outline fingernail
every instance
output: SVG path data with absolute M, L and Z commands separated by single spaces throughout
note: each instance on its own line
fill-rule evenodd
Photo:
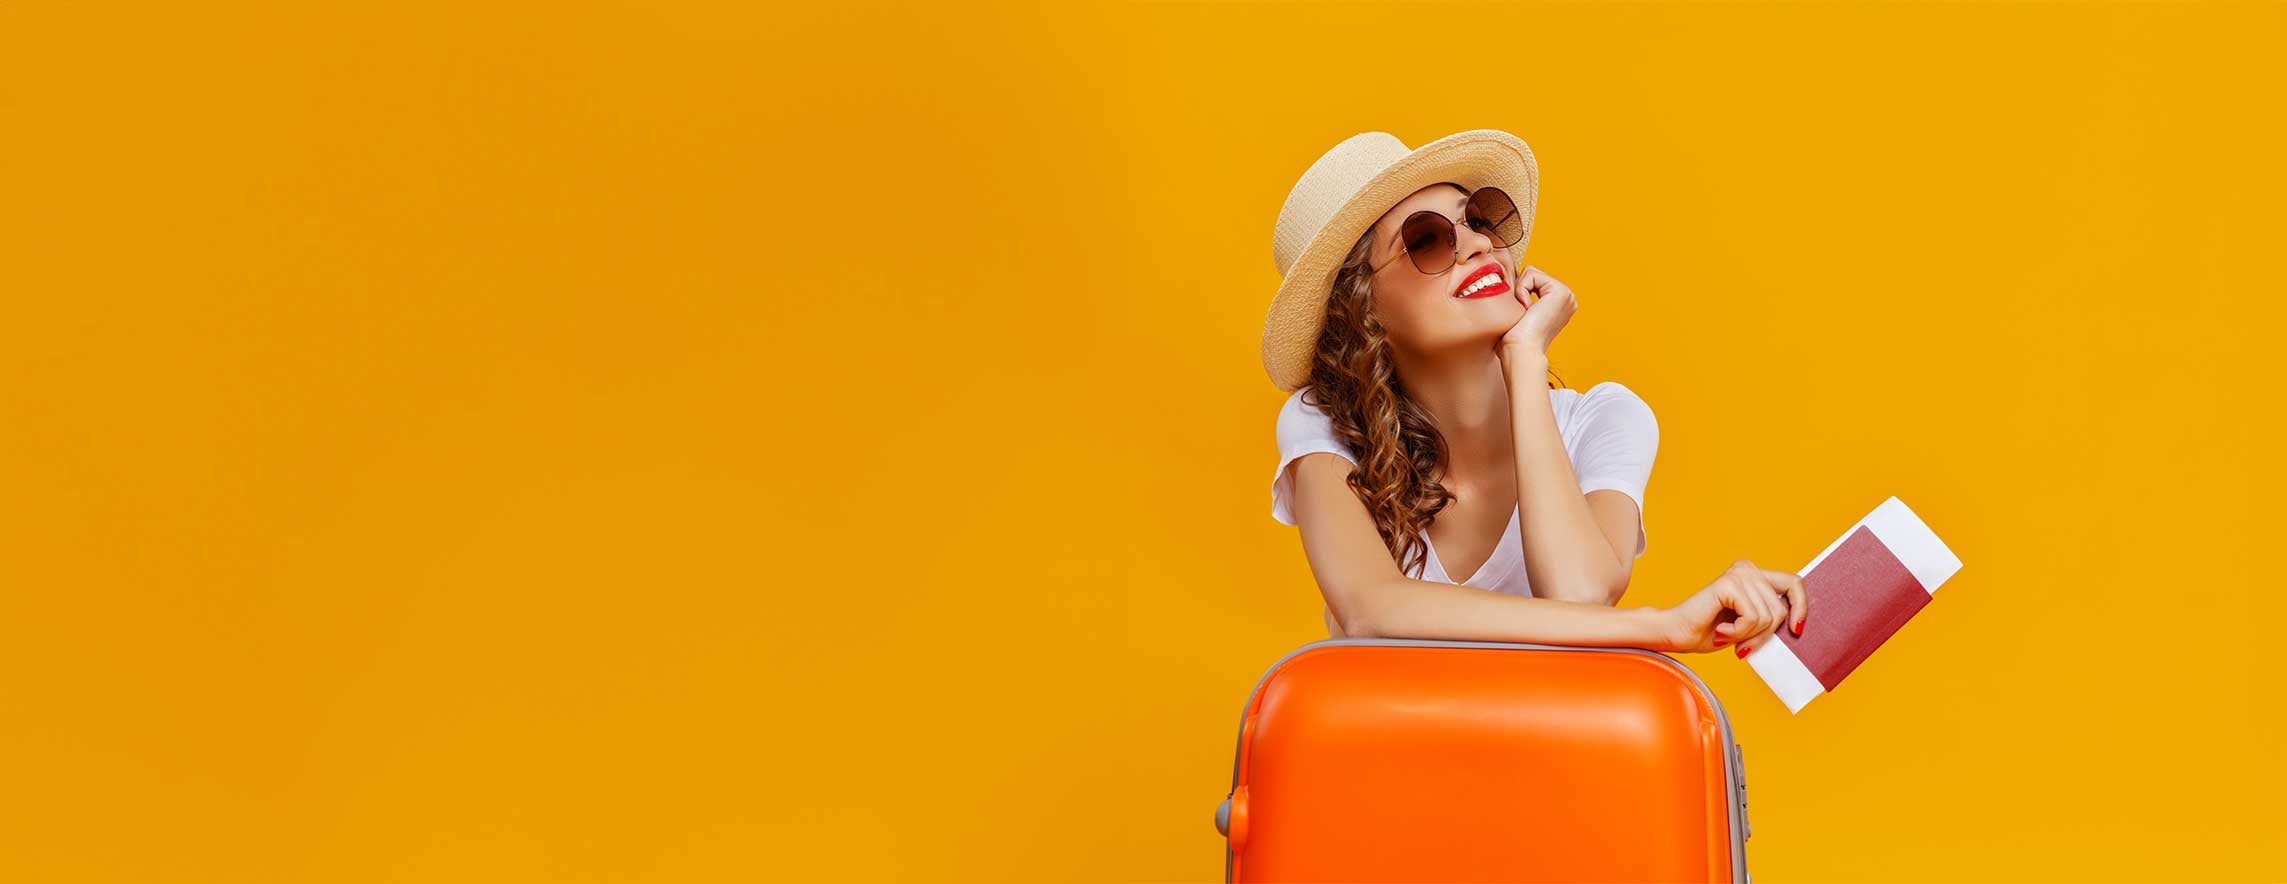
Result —
M 1794 634 L 1799 637 L 1802 635 L 1803 624 L 1803 620 L 1798 620 L 1794 626 Z
M 1747 656 L 1748 650 L 1745 645 L 1740 645 L 1735 650 L 1737 657 L 1743 659 Z

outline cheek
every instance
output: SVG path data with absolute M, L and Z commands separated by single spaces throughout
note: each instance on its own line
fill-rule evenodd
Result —
M 1464 305 L 1428 292 L 1416 292 L 1387 305 L 1382 317 L 1385 325 L 1393 335 L 1410 342 L 1422 344 L 1435 344 L 1474 324 L 1465 311 L 1456 309 Z
M 1404 286 L 1393 286 L 1377 293 L 1377 311 L 1383 324 L 1393 336 L 1408 342 L 1419 342 L 1438 335 L 1440 326 L 1449 324 L 1452 319 L 1442 308 L 1451 306 L 1440 302 L 1435 293 L 1415 279 Z

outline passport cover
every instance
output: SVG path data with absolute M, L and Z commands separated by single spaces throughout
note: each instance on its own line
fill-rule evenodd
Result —
M 1805 635 L 1798 638 L 1783 628 L 1774 633 L 1778 640 L 1767 642 L 1746 657 L 1749 664 L 1794 713 L 1818 695 L 1833 690 L 1907 621 L 1929 604 L 1936 589 L 1962 567 L 1959 560 L 1916 514 L 1893 495 L 1865 516 L 1797 573 L 1803 578 L 1808 604 L 1819 623 L 1806 625 Z

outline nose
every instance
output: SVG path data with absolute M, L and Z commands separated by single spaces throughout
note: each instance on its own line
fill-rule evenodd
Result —
M 1464 223 L 1456 226 L 1456 245 L 1458 257 L 1455 268 L 1463 271 L 1479 262 L 1483 256 L 1498 249 L 1498 244 L 1487 234 L 1477 230 L 1470 224 Z

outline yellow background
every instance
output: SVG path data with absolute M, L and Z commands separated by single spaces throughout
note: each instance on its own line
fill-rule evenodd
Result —
M 1731 655 L 1690 659 L 1731 710 L 1750 767 L 1756 880 L 2287 878 L 2279 495 L 2283 5 L 937 5 L 167 4 L 0 3 L 0 593 L 0 880 L 23 881 L 958 879 L 1215 880 L 1237 712 L 1263 666 L 1324 633 L 1297 537 L 1267 516 L 1276 392 L 1257 362 L 1273 217 L 1296 175 L 1342 136 L 1379 128 L 1414 144 L 1463 128 L 1507 128 L 1534 145 L 1544 178 L 1529 260 L 1573 286 L 1584 303 L 1552 357 L 1573 388 L 1620 379 L 1651 402 L 1663 429 L 1631 604 L 1672 604 L 1738 557 L 1795 569 L 1887 494 L 1906 499 L 1967 562 L 1933 604 L 1841 689 L 1792 718 Z

